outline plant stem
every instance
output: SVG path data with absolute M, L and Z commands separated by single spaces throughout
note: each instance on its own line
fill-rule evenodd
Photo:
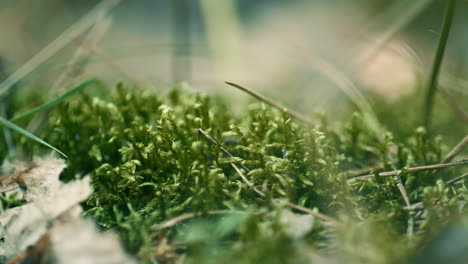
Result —
M 468 165 L 468 160 L 463 160 L 458 162 L 448 163 L 438 164 L 422 166 L 409 168 L 406 171 L 406 173 L 412 173 L 430 170 L 435 170 L 450 167 L 457 166 L 461 166 Z M 380 177 L 395 176 L 401 173 L 403 171 L 401 170 L 395 170 L 391 171 L 383 172 L 376 174 Z M 370 174 L 366 175 L 349 178 L 349 180 L 356 179 L 361 179 L 370 178 L 375 176 L 375 174 Z
M 209 211 L 205 213 L 204 212 L 186 213 L 173 218 L 165 222 L 160 226 L 156 229 L 160 230 L 169 228 L 179 223 L 184 221 L 198 216 L 209 215 L 217 215 L 229 213 L 229 211 L 227 210 L 217 210 L 215 211 Z
M 247 88 L 231 82 L 224 82 L 227 84 L 231 86 L 241 90 L 247 93 L 263 102 L 264 102 L 277 109 L 286 113 L 297 120 L 298 120 L 308 125 L 313 127 L 315 126 L 314 122 L 309 119 L 303 115 L 297 112 L 290 110 L 283 106 L 274 102 L 270 99 L 259 93 Z
M 423 208 L 423 202 L 417 202 L 419 203 L 415 203 L 409 206 L 405 207 L 405 210 L 410 210 L 419 209 Z M 464 177 L 468 176 L 468 173 L 463 173 L 465 174 L 456 177 L 452 179 L 445 182 L 446 185 L 450 185 L 458 181 L 459 180 L 463 179 Z
M 456 177 L 446 182 L 447 185 L 449 185 L 453 183 L 458 181 L 459 180 L 467 176 L 468 176 L 468 173 L 463 173 L 465 174 Z
M 446 163 L 450 162 L 453 158 L 461 152 L 466 145 L 468 145 L 468 135 L 466 135 L 446 156 L 441 163 Z
M 218 145 L 218 142 L 213 138 L 205 131 L 203 129 L 199 128 L 198 131 L 199 134 L 201 134 L 207 139 L 214 145 Z M 234 156 L 222 146 L 220 146 L 221 151 L 231 158 L 234 158 Z M 239 164 L 240 166 L 248 172 L 250 172 L 250 170 L 242 164 Z
M 426 128 L 429 129 L 430 124 L 432 117 L 433 107 L 434 101 L 434 97 L 437 87 L 437 83 L 444 54 L 445 49 L 452 23 L 454 14 L 455 4 L 455 0 L 447 0 L 444 15 L 441 35 L 440 36 L 432 68 L 427 90 L 424 106 L 423 119 L 423 123 Z

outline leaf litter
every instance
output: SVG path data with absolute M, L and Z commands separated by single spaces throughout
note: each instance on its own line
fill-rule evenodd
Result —
M 64 161 L 56 158 L 47 157 L 35 159 L 32 163 L 17 162 L 9 164 L 4 164 L 2 169 L 4 173 L 0 178 L 0 192 L 11 194 L 17 192 L 17 198 L 24 200 L 24 205 L 3 210 L 0 215 L 0 263 L 45 263 L 50 264 L 73 263 L 137 263 L 131 257 L 124 252 L 116 234 L 109 232 L 103 233 L 99 232 L 93 221 L 82 217 L 80 203 L 86 200 L 92 193 L 89 177 L 65 183 L 59 181 L 59 175 L 65 167 Z

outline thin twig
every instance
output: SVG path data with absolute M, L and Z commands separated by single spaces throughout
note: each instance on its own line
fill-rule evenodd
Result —
M 239 89 L 247 93 L 263 102 L 264 102 L 277 109 L 286 113 L 292 117 L 310 126 L 315 126 L 315 123 L 303 115 L 299 113 L 292 110 L 289 110 L 285 107 L 272 101 L 272 100 L 252 90 L 234 83 L 230 82 L 224 82 L 227 84 L 234 87 Z
M 208 215 L 217 215 L 224 214 L 230 211 L 226 210 L 217 210 L 215 211 L 201 212 L 189 213 L 183 214 L 173 218 L 165 222 L 156 229 L 160 229 L 158 230 L 170 228 L 180 222 L 199 216 Z
M 355 169 L 347 171 L 346 174 L 349 175 L 350 178 L 359 176 L 369 174 L 374 170 L 378 170 L 382 168 L 381 166 L 377 165 L 374 166 L 360 169 Z
M 448 185 L 452 184 L 465 177 L 468 176 L 468 172 L 467 172 L 448 181 L 445 183 Z
M 399 174 L 404 171 L 407 173 L 412 173 L 430 170 L 435 170 L 449 167 L 458 166 L 468 165 L 468 160 L 464 160 L 460 161 L 451 163 L 438 164 L 422 166 L 409 168 L 405 170 L 396 170 L 378 173 L 376 175 L 380 177 L 395 176 Z M 370 178 L 375 176 L 377 176 L 373 174 L 369 174 L 367 175 L 359 176 L 350 178 L 349 180 Z
M 333 218 L 324 214 L 312 210 L 301 206 L 296 205 L 292 203 L 288 202 L 286 205 L 292 209 L 306 213 L 326 221 L 333 225 L 336 224 L 337 221 Z M 261 191 L 248 180 L 234 163 L 231 163 L 231 165 L 246 184 L 252 188 L 258 195 L 264 198 L 266 195 L 265 193 Z
M 441 163 L 447 163 L 451 161 L 455 156 L 459 154 L 468 143 L 468 135 L 466 135 L 446 156 Z
M 286 205 L 292 209 L 306 213 L 318 218 L 319 218 L 327 222 L 331 225 L 336 225 L 337 221 L 333 218 L 324 214 L 320 213 L 304 207 L 288 202 Z M 234 163 L 230 163 L 233 168 L 234 168 L 236 172 L 246 184 L 250 187 L 260 196 L 264 198 L 266 195 L 265 193 L 261 191 L 249 181 L 241 171 Z M 203 134 L 208 140 L 214 144 L 218 145 L 218 142 L 214 139 L 207 133 L 201 129 L 199 129 L 199 132 Z M 248 168 L 247 171 L 249 171 Z
M 398 188 L 405 202 L 408 207 L 412 205 L 411 204 L 405 188 L 401 182 L 400 181 L 397 185 Z
M 468 176 L 468 172 L 461 175 L 451 179 L 445 182 L 446 185 L 450 185 L 467 176 Z M 404 208 L 406 210 L 422 209 L 423 207 L 423 202 L 417 202 L 419 203 L 415 203 Z
M 408 207 L 411 206 L 411 203 L 408 196 L 406 189 L 403 184 L 401 178 L 394 177 L 398 183 L 397 184 L 398 189 L 400 192 L 405 202 Z
M 418 202 L 416 203 L 415 203 L 409 206 L 404 207 L 403 209 L 408 210 L 412 210 L 421 209 L 425 208 L 423 206 L 423 202 Z
M 253 188 L 253 189 L 258 195 L 262 197 L 266 197 L 266 194 L 258 189 L 258 188 L 251 183 L 240 170 L 234 163 L 231 163 L 231 165 L 235 170 L 237 173 L 241 178 L 249 187 Z
M 436 92 L 438 79 L 443 58 L 452 23 L 455 10 L 455 0 L 447 0 L 444 15 L 442 29 L 433 63 L 429 81 L 427 89 L 427 92 L 424 104 L 424 108 L 422 120 L 425 127 L 429 128 L 432 117 L 433 106 L 434 102 L 434 96 Z
M 316 211 L 288 202 L 286 205 L 291 208 L 311 215 L 315 217 L 319 218 L 326 221 L 327 222 L 332 225 L 336 225 L 337 221 L 337 220 L 331 217 Z
M 204 130 L 199 128 L 198 130 L 199 134 L 201 134 L 207 139 L 214 145 L 219 145 L 217 141 L 213 138 L 205 131 Z M 220 146 L 221 151 L 231 158 L 234 158 L 234 156 L 222 146 Z M 240 163 L 239 165 L 248 172 L 250 172 L 250 170 L 242 164 Z

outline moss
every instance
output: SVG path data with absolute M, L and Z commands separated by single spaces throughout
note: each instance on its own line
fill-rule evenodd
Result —
M 443 138 L 428 133 L 422 128 L 414 128 L 411 133 L 394 130 L 383 135 L 372 134 L 357 113 L 337 128 L 329 128 L 324 118 L 318 128 L 310 128 L 291 119 L 287 114 L 260 103 L 252 103 L 242 116 L 232 116 L 223 102 L 215 98 L 175 89 L 166 97 L 119 84 L 111 95 L 96 97 L 83 93 L 58 106 L 51 114 L 41 136 L 53 145 L 68 154 L 67 168 L 60 177 L 65 181 L 91 174 L 94 193 L 84 205 L 86 215 L 93 217 L 103 229 L 116 229 L 127 249 L 145 264 L 157 259 L 162 263 L 169 263 L 184 256 L 187 263 L 307 263 L 318 255 L 334 258 L 345 258 L 347 263 L 393 263 L 407 259 L 413 250 L 424 245 L 426 235 L 444 224 L 445 218 L 461 213 L 457 205 L 466 201 L 467 193 L 463 180 L 449 187 L 445 181 L 461 174 L 462 170 L 453 168 L 438 171 L 406 172 L 404 168 L 439 163 L 448 149 Z M 293 238 L 279 219 L 288 202 L 323 213 L 338 220 L 338 228 L 331 229 L 317 217 L 314 222 L 314 227 L 300 238 Z M 403 169 L 396 177 L 379 177 L 348 181 L 354 169 L 374 167 L 374 172 Z M 231 163 L 244 167 L 245 177 L 267 195 L 261 198 L 234 170 Z M 408 210 L 398 185 L 404 186 L 411 203 L 423 202 L 422 211 Z M 168 228 L 161 228 L 166 221 L 192 213 L 196 214 Z M 197 129 L 203 129 L 220 144 L 215 145 L 199 133 Z M 32 153 L 40 153 L 44 151 L 24 144 L 23 148 Z

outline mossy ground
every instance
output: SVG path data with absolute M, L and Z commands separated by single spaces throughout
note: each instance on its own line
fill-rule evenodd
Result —
M 379 168 L 369 173 L 441 163 L 448 151 L 463 135 L 462 128 L 442 137 L 413 125 L 399 126 L 411 117 L 389 118 L 391 105 L 380 103 L 376 113 L 394 133 L 375 134 L 358 113 L 340 122 L 338 127 L 329 127 L 325 118 L 318 118 L 316 127 L 312 128 L 292 119 L 288 114 L 259 102 L 250 103 L 242 115 L 231 115 L 227 104 L 220 99 L 174 88 L 166 97 L 153 92 L 119 84 L 110 95 L 82 93 L 71 98 L 52 111 L 39 135 L 69 156 L 67 169 L 60 176 L 65 182 L 90 173 L 94 190 L 92 197 L 83 205 L 86 215 L 93 218 L 105 230 L 111 229 L 118 232 L 127 250 L 145 263 L 175 263 L 183 259 L 185 263 L 310 263 L 311 259 L 320 263 L 318 257 L 335 259 L 343 263 L 402 263 L 413 259 L 435 234 L 453 219 L 464 215 L 463 206 L 468 196 L 464 179 L 450 184 L 446 182 L 465 172 L 458 167 L 412 173 L 402 172 L 396 176 L 349 180 L 356 170 L 371 167 Z M 333 226 L 316 216 L 312 229 L 298 236 L 291 235 L 281 217 L 288 209 L 287 202 L 318 211 L 338 221 Z M 40 155 L 47 151 L 18 136 L 19 150 L 30 155 Z M 237 164 L 251 183 L 266 194 L 261 197 L 236 171 L 231 164 Z M 409 210 L 398 186 L 404 186 L 411 204 L 423 203 L 418 209 Z M 442 128 L 448 121 L 457 122 L 453 115 L 443 113 L 436 123 Z M 408 110 L 417 95 L 399 102 L 398 112 Z M 191 213 L 195 215 L 170 226 L 163 226 L 167 221 Z M 18 201 L 2 195 L 2 203 L 14 206 Z M 198 132 L 202 129 L 221 144 L 215 144 Z M 26 104 L 23 96 L 11 107 L 19 109 Z M 5 157 L 7 150 L 1 147 L 0 158 Z

